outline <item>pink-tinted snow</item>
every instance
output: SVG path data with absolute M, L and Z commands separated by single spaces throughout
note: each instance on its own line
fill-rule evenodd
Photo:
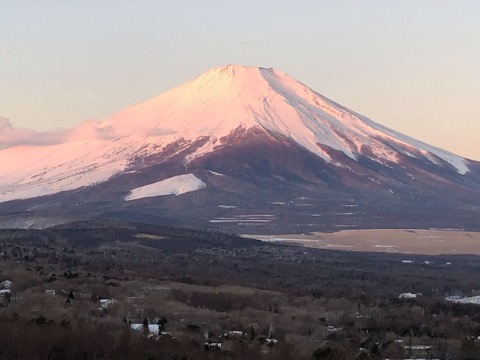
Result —
M 369 146 L 373 160 L 384 163 L 396 162 L 399 153 L 414 157 L 421 154 L 435 163 L 440 159 L 452 165 L 461 175 L 468 172 L 468 161 L 447 151 L 436 148 L 384 127 L 329 100 L 283 72 L 265 68 L 230 65 L 225 67 L 215 68 L 184 84 L 148 101 L 135 105 L 100 123 L 86 122 L 71 130 L 63 132 L 59 143 L 53 145 L 13 146 L 8 143 L 0 144 L 0 202 L 16 199 L 30 198 L 79 188 L 101 182 L 120 172 L 127 170 L 131 162 L 146 155 L 161 151 L 167 145 L 180 141 L 186 145 L 200 138 L 208 138 L 203 146 L 185 156 L 184 163 L 215 150 L 219 140 L 240 127 L 247 129 L 254 128 L 269 131 L 290 139 L 330 163 L 332 158 L 317 145 L 322 144 L 342 152 L 353 159 L 357 159 L 363 145 Z M 11 127 L 4 126 L 4 131 L 12 132 Z

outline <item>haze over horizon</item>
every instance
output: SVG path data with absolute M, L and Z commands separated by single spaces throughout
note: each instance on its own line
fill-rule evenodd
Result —
M 45 3 L 8 3 L 0 14 L 0 48 L 5 55 L 0 59 L 0 133 L 3 118 L 8 118 L 16 128 L 23 128 L 22 136 L 36 137 L 36 133 L 30 130 L 43 131 L 72 127 L 86 120 L 103 120 L 134 104 L 148 99 L 183 83 L 215 66 L 238 64 L 271 67 L 288 73 L 321 94 L 386 126 L 433 145 L 472 159 L 480 160 L 480 149 L 477 138 L 480 130 L 480 111 L 477 102 L 480 97 L 480 51 L 476 45 L 480 29 L 476 16 L 480 11 L 480 4 L 465 0 L 453 3 L 429 0 L 419 2 L 341 1 L 332 4 L 307 2 L 248 1 L 223 3 L 209 2 L 132 2 L 118 1 L 71 3 L 56 1 Z

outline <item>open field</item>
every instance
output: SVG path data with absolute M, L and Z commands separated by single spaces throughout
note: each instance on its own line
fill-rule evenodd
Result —
M 378 229 L 373 230 L 343 230 L 338 232 L 328 233 L 317 232 L 306 234 L 276 235 L 246 235 L 249 237 L 269 242 L 295 244 L 318 249 L 331 249 L 355 251 L 422 254 L 429 255 L 452 254 L 465 254 L 480 255 L 480 232 L 470 232 L 458 230 Z

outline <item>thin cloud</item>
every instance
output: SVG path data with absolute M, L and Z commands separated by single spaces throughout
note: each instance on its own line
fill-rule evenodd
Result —
M 132 135 L 151 135 L 156 136 L 169 135 L 175 133 L 171 130 L 165 129 L 148 129 L 137 126 L 127 126 L 123 128 L 107 123 L 95 121 L 96 120 L 85 121 L 74 128 L 55 131 L 41 132 L 30 129 L 14 127 L 8 118 L 0 116 L 0 149 L 17 146 L 45 146 L 73 142 L 82 142 L 96 140 L 112 140 L 120 137 Z
M 0 149 L 3 148 L 17 146 L 38 146 L 53 145 L 65 142 L 85 141 L 103 138 L 107 138 L 107 134 L 98 127 L 98 123 L 95 121 L 87 121 L 72 129 L 46 132 L 40 132 L 25 128 L 20 128 L 14 127 L 8 118 L 0 116 Z
M 63 136 L 62 132 L 38 132 L 30 129 L 22 128 L 17 128 L 13 126 L 8 118 L 0 117 L 0 148 L 22 145 L 31 145 L 35 146 L 44 145 L 52 145 L 60 142 Z

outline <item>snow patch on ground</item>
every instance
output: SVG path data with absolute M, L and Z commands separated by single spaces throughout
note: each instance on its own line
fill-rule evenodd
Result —
M 459 296 L 448 296 L 450 297 L 446 297 L 445 300 L 456 303 L 465 304 L 475 304 L 480 305 L 480 296 L 461 297 Z
M 398 298 L 401 299 L 413 299 L 417 298 L 417 294 L 408 292 L 407 293 L 403 293 L 399 294 Z
M 226 175 L 217 172 L 211 171 L 213 170 L 209 170 L 207 171 L 213 175 L 218 176 L 224 176 Z
M 209 220 L 210 223 L 234 223 L 238 225 L 255 224 L 266 224 L 276 220 L 276 216 L 268 214 L 252 214 L 250 215 L 238 215 L 231 217 L 219 217 Z
M 177 196 L 186 193 L 202 189 L 206 187 L 205 183 L 194 175 L 192 174 L 186 174 L 172 177 L 164 180 L 147 185 L 131 190 L 129 195 L 125 196 L 125 201 L 129 201 L 143 198 L 160 196 L 173 195 Z

